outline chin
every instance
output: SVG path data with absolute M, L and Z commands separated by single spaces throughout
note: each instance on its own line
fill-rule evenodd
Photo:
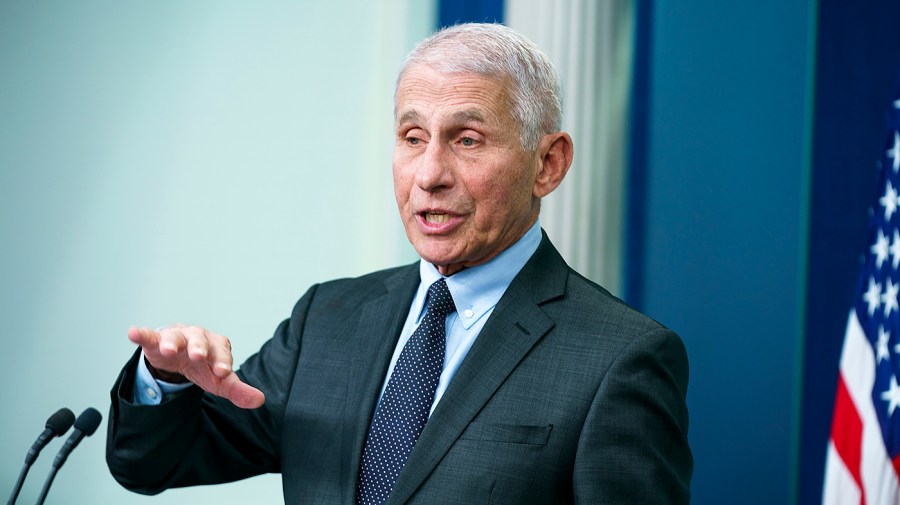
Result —
M 460 262 L 458 255 L 448 250 L 440 244 L 428 243 L 423 241 L 413 245 L 417 252 L 424 260 L 436 265 L 448 265 Z
M 420 252 L 419 254 L 424 260 L 429 262 L 436 266 L 445 266 L 458 263 L 460 262 L 453 257 L 436 254 L 424 254 Z

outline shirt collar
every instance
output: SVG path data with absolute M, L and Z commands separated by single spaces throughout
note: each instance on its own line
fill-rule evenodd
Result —
M 450 292 L 456 306 L 460 321 L 467 330 L 495 306 L 514 278 L 537 249 L 542 237 L 538 220 L 534 225 L 514 244 L 486 263 L 465 269 L 449 277 L 445 277 Z M 424 260 L 420 260 L 420 276 L 421 282 L 416 297 L 418 313 L 418 320 L 422 317 L 427 290 L 431 285 L 442 277 L 435 266 Z

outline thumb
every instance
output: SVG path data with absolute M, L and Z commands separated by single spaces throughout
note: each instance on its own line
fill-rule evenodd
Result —
M 231 373 L 226 377 L 222 379 L 221 390 L 221 395 L 229 400 L 237 407 L 247 409 L 253 409 L 261 407 L 265 402 L 265 396 L 263 392 L 256 388 L 242 381 L 235 373 Z

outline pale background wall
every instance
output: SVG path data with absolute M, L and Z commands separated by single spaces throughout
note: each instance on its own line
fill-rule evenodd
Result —
M 258 348 L 309 285 L 317 281 L 356 274 L 414 259 L 395 214 L 390 181 L 391 95 L 395 73 L 403 55 L 434 28 L 433 3 L 412 0 L 301 2 L 196 1 L 192 2 L 24 1 L 0 2 L 0 352 L 0 401 L 5 415 L 0 434 L 0 491 L 6 499 L 29 447 L 50 414 L 63 405 L 78 413 L 93 405 L 106 414 L 110 384 L 133 348 L 124 335 L 130 324 L 157 326 L 177 320 L 202 324 L 233 337 L 238 362 Z M 156 501 L 122 490 L 109 475 L 104 459 L 105 419 L 100 431 L 76 450 L 57 477 L 47 503 L 280 503 L 280 477 L 270 476 L 224 486 L 169 491 Z M 19 503 L 34 503 L 59 442 L 47 448 L 30 474 Z

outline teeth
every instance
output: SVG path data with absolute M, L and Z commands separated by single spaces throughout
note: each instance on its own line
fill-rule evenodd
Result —
M 424 216 L 426 222 L 434 224 L 441 224 L 446 223 L 450 219 L 449 215 L 445 214 L 437 213 L 430 213 L 426 212 Z

